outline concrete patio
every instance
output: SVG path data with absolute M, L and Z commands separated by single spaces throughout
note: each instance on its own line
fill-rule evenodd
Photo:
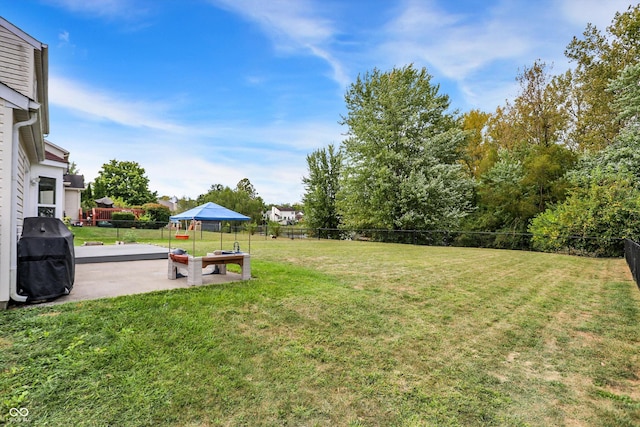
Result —
M 42 304 L 49 305 L 77 301 L 112 297 L 188 287 L 186 277 L 175 280 L 169 280 L 167 276 L 167 263 L 168 249 L 152 245 L 133 244 L 129 245 L 82 246 L 74 247 L 76 258 L 74 286 L 70 294 Z M 225 283 L 241 280 L 241 275 L 229 271 L 226 275 L 212 274 L 203 274 L 203 285 Z M 186 270 L 180 273 L 186 274 Z

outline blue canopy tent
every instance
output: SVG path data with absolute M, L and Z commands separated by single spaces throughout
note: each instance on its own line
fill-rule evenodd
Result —
M 208 202 L 204 204 L 191 209 L 179 214 L 170 217 L 170 222 L 189 221 L 249 221 L 251 218 L 211 202 Z M 195 226 L 194 228 L 193 250 L 195 255 Z M 221 235 L 221 245 L 222 243 L 222 233 Z

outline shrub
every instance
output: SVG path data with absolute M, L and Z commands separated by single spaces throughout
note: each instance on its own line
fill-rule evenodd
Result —
M 123 237 L 123 241 L 126 243 L 134 243 L 137 241 L 136 238 L 135 232 L 132 230 L 128 230 L 130 231 L 125 232 Z
M 270 233 L 271 234 L 277 237 L 280 235 L 281 228 L 281 224 L 280 224 L 277 222 L 270 221 L 268 224 L 268 229 Z
M 141 206 L 145 211 L 145 216 L 148 216 L 150 218 L 147 225 L 147 228 L 153 228 L 157 229 L 166 226 L 169 220 L 171 213 L 168 207 L 157 203 L 148 203 Z
M 254 235 L 256 231 L 258 226 L 257 225 L 255 222 L 252 222 L 248 224 L 247 228 L 250 235 Z
M 136 228 L 147 229 L 153 229 L 157 228 L 151 217 L 148 213 L 145 213 L 145 214 L 138 217 L 135 223 Z
M 533 236 L 533 244 L 535 249 L 546 251 L 563 251 L 568 250 L 592 256 L 621 256 L 623 252 L 623 238 L 637 239 L 640 235 L 640 191 L 635 186 L 635 177 L 627 172 L 607 173 L 596 170 L 586 186 L 573 189 L 565 202 L 547 210 L 533 219 L 529 229 Z
M 135 224 L 135 217 L 134 213 L 130 212 L 113 212 L 110 223 L 114 225 L 113 226 L 117 228 L 132 228 Z
M 120 197 L 112 196 L 114 197 L 110 197 L 113 202 L 113 207 L 116 208 L 130 208 L 130 207 L 126 201 L 121 197 Z

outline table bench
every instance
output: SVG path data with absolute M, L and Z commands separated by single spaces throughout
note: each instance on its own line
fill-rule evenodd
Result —
M 168 278 L 174 281 L 177 277 L 177 269 L 182 265 L 187 265 L 187 285 L 193 286 L 202 284 L 202 269 L 210 265 L 218 266 L 219 274 L 226 274 L 226 264 L 235 264 L 241 266 L 241 280 L 248 280 L 251 278 L 250 255 L 247 253 L 242 253 L 224 254 L 209 254 L 203 257 L 195 257 L 185 254 L 181 255 L 169 253 L 168 260 Z

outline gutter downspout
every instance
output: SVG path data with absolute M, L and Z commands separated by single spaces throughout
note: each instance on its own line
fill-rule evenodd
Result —
M 17 233 L 18 225 L 17 211 L 18 197 L 18 164 L 19 142 L 19 131 L 22 127 L 31 125 L 36 122 L 38 115 L 36 111 L 32 111 L 28 120 L 13 124 L 12 155 L 11 174 L 12 172 L 11 187 L 11 205 L 10 228 L 10 298 L 17 302 L 26 302 L 27 297 L 17 294 L 17 245 L 18 237 Z

